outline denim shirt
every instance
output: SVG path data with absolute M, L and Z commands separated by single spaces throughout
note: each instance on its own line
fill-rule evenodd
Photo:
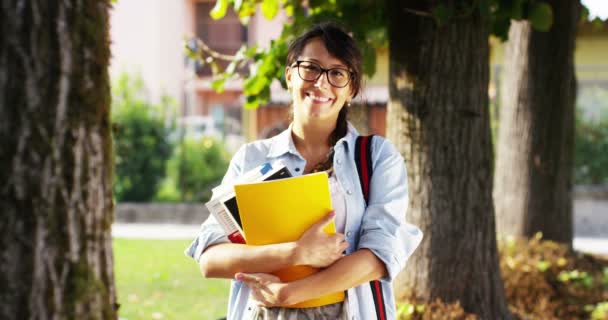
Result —
M 359 134 L 349 122 L 347 135 L 340 139 L 334 147 L 334 172 L 344 190 L 346 198 L 346 225 L 344 234 L 349 244 L 347 255 L 363 247 L 370 250 L 386 265 L 387 275 L 380 280 L 382 284 L 387 319 L 396 319 L 396 310 L 392 282 L 422 239 L 422 232 L 416 227 L 405 222 L 405 215 L 408 204 L 407 179 L 405 163 L 401 155 L 389 141 L 379 136 L 374 137 L 372 145 L 372 160 L 373 172 L 370 184 L 370 194 L 369 203 L 366 207 L 359 181 L 354 155 L 355 141 Z M 233 157 L 223 181 L 225 183 L 266 162 L 285 164 L 294 176 L 302 175 L 307 162 L 296 149 L 292 139 L 290 127 L 278 135 L 269 139 L 255 141 L 242 146 Z M 349 319 L 375 319 L 375 307 L 369 283 L 364 283 L 347 291 Z M 198 236 L 186 250 L 186 254 L 198 262 L 204 250 L 212 245 L 229 241 L 211 214 L 208 218 L 202 225 Z M 253 302 L 249 299 L 250 289 L 240 281 L 232 280 L 228 308 L 228 320 L 249 319 L 254 308 Z

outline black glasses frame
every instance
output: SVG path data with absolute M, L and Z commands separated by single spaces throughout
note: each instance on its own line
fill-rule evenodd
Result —
M 349 71 L 348 69 L 342 68 L 332 68 L 326 69 L 322 67 L 317 63 L 309 61 L 302 60 L 298 60 L 294 63 L 297 70 L 298 75 L 302 80 L 310 82 L 315 82 L 325 73 L 328 81 L 331 85 L 337 88 L 343 88 L 347 86 L 351 81 L 353 76 L 353 72 Z M 300 73 L 300 64 L 304 62 L 309 63 L 317 66 L 321 71 L 315 79 L 305 79 Z M 335 85 L 331 80 L 329 76 L 329 71 L 336 70 L 346 71 L 348 75 L 348 80 L 345 85 L 341 86 Z

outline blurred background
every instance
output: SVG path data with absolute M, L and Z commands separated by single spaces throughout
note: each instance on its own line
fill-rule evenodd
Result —
M 279 36 L 287 17 L 282 11 L 270 22 L 258 11 L 245 27 L 230 8 L 221 20 L 213 20 L 209 14 L 216 1 L 119 0 L 111 10 L 112 61 L 110 69 L 113 99 L 112 116 L 114 131 L 116 164 L 114 192 L 117 204 L 113 233 L 115 238 L 116 276 L 122 319 L 216 319 L 225 315 L 228 281 L 204 280 L 198 275 L 196 264 L 181 254 L 195 236 L 199 225 L 208 214 L 203 204 L 210 198 L 212 188 L 219 184 L 233 153 L 245 142 L 274 135 L 288 125 L 290 97 L 277 80 L 271 84 L 271 100 L 255 109 L 244 109 L 243 81 L 227 80 L 220 94 L 213 86 L 212 67 L 188 56 L 185 49 L 194 50 L 201 44 L 191 39 L 198 38 L 214 50 L 229 55 L 235 54 L 243 44 L 267 48 L 271 41 Z M 575 66 L 577 82 L 574 190 L 574 247 L 585 252 L 608 254 L 608 22 L 608 2 L 600 0 L 582 1 L 590 15 L 579 25 L 576 37 Z M 379 47 L 376 52 L 376 73 L 365 81 L 365 87 L 350 118 L 362 132 L 385 135 L 388 94 L 388 49 Z M 490 38 L 491 81 L 488 91 L 494 142 L 497 135 L 505 45 L 500 39 Z

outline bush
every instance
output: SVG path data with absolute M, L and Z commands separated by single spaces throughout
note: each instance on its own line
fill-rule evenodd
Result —
M 588 319 L 596 308 L 596 304 L 601 306 L 601 302 L 608 300 L 608 281 L 604 278 L 608 265 L 608 261 L 602 258 L 571 251 L 567 246 L 550 241 L 543 241 L 541 233 L 532 239 L 528 240 L 518 239 L 509 239 L 499 242 L 500 262 L 501 272 L 510 309 L 513 314 L 522 319 Z
M 608 183 L 608 102 L 608 91 L 596 88 L 587 95 L 600 97 L 603 97 L 603 105 L 596 102 L 594 110 L 585 110 L 579 107 L 576 117 L 575 156 L 575 183 L 591 184 Z
M 172 146 L 167 137 L 171 128 L 165 124 L 164 112 L 169 106 L 168 99 L 163 99 L 164 105 L 152 105 L 143 98 L 143 84 L 140 77 L 132 78 L 123 73 L 113 85 L 112 91 L 113 95 L 112 118 L 114 133 L 114 142 L 113 147 L 115 166 L 114 185 L 113 183 L 114 193 L 117 201 L 129 201 L 142 202 L 152 200 L 165 173 L 166 162 L 172 151 Z
M 478 319 L 475 315 L 467 313 L 461 307 L 458 302 L 450 304 L 444 303 L 438 299 L 428 304 L 416 304 L 408 302 L 403 302 L 398 304 L 397 315 L 397 320 L 474 320 Z
M 601 257 L 571 251 L 567 246 L 550 241 L 543 241 L 541 233 L 532 239 L 502 239 L 499 243 L 500 270 L 510 311 L 516 319 L 583 319 L 604 320 L 608 319 L 608 259 Z M 434 319 L 457 320 L 474 320 L 476 316 L 465 312 L 458 302 L 447 304 L 439 300 L 426 304 L 401 299 L 398 303 L 398 320 L 430 320 Z
M 199 140 L 191 139 L 186 139 L 177 146 L 173 155 L 168 163 L 167 170 L 167 176 L 157 197 L 158 201 L 192 201 L 205 202 L 211 197 L 211 189 L 219 184 L 223 176 L 227 169 L 229 161 L 227 153 L 219 142 L 211 138 L 204 138 Z

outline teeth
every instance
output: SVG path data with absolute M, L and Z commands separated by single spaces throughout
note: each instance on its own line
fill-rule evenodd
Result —
M 327 102 L 331 100 L 330 98 L 324 97 L 318 97 L 313 95 L 309 95 L 310 98 L 316 102 Z

